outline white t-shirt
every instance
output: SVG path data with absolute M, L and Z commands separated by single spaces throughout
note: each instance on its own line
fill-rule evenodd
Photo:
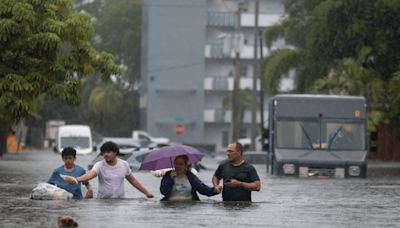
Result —
M 109 166 L 105 160 L 100 161 L 95 164 L 92 169 L 97 173 L 99 181 L 98 198 L 125 198 L 124 184 L 124 180 L 126 176 L 128 176 L 131 172 L 129 165 L 126 161 L 117 158 L 117 164 L 114 166 Z
M 191 196 L 192 187 L 186 175 L 180 179 L 176 177 L 174 179 L 175 183 L 172 188 L 171 194 L 168 200 L 172 201 L 179 200 L 192 200 L 192 194 Z

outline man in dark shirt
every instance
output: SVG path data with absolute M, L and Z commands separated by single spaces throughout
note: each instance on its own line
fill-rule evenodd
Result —
M 220 164 L 217 170 L 213 176 L 212 181 L 214 187 L 220 191 L 222 190 L 222 186 L 219 186 L 220 179 L 223 179 L 224 183 L 222 194 L 223 198 L 223 201 L 251 201 L 251 191 L 259 191 L 261 187 L 260 180 L 256 171 L 254 167 L 250 164 L 242 159 L 242 155 L 243 151 L 241 143 L 233 143 L 228 145 L 227 151 L 228 161 Z

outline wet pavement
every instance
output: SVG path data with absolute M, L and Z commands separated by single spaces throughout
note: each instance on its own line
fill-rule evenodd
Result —
M 158 201 L 163 197 L 159 191 L 160 179 L 152 176 L 149 172 L 137 172 L 133 173 L 143 186 L 155 195 L 155 199 L 148 199 L 126 181 L 125 185 L 126 199 L 77 199 L 66 201 L 33 201 L 29 199 L 30 191 L 41 182 L 46 182 L 53 170 L 63 164 L 60 155 L 50 151 L 23 151 L 19 154 L 5 154 L 0 160 L 0 227 L 57 227 L 58 217 L 69 215 L 78 222 L 79 227 L 185 227 L 318 227 L 400 227 L 400 213 L 400 162 L 368 162 L 367 179 L 306 179 L 267 177 L 265 166 L 256 165 L 262 184 L 261 192 L 252 192 L 253 203 L 223 203 L 221 195 L 210 197 L 199 195 L 201 202 L 178 203 L 166 203 Z M 78 156 L 76 163 L 86 169 L 95 156 L 95 154 L 84 156 Z M 205 158 L 202 163 L 215 169 L 224 157 L 217 157 L 217 159 Z M 213 172 L 204 171 L 199 173 L 199 178 L 210 187 Z M 97 196 L 98 182 L 96 178 L 91 181 L 95 196 Z M 86 188 L 82 187 L 83 194 L 86 194 Z

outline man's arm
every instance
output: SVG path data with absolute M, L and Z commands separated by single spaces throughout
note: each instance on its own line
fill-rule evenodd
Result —
M 250 191 L 260 191 L 261 187 L 261 182 L 259 181 L 254 181 L 256 182 L 246 183 L 242 182 L 243 188 Z
M 97 175 L 97 173 L 93 170 L 91 170 L 91 171 L 79 177 L 73 178 L 66 177 L 65 180 L 71 185 L 76 184 L 80 182 L 85 182 L 90 180 L 96 177 Z
M 88 182 L 87 181 L 86 185 L 85 185 L 88 190 L 86 194 L 86 198 L 93 198 L 93 193 L 91 184 Z
M 231 182 L 228 182 L 224 183 L 224 185 L 230 188 L 232 188 L 239 187 L 241 183 L 243 188 L 249 191 L 259 191 L 261 188 L 261 183 L 260 181 L 256 181 L 249 183 L 239 181 L 235 179 L 232 179 Z
M 217 178 L 215 174 L 214 174 L 212 178 L 212 182 L 214 186 L 214 189 L 215 193 L 220 194 L 222 190 L 222 186 L 219 185 L 220 180 Z
M 126 178 L 132 185 L 133 186 L 143 193 L 144 194 L 145 194 L 147 198 L 153 198 L 154 196 L 154 195 L 150 193 L 140 184 L 138 180 L 136 180 L 132 174 L 131 172 Z

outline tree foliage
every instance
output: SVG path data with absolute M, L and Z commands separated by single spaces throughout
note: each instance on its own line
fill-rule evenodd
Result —
M 280 37 L 284 38 L 286 42 L 296 48 L 297 52 L 302 53 L 300 58 L 287 59 L 278 57 L 286 50 L 280 50 L 275 53 L 267 67 L 279 68 L 282 64 L 298 68 L 296 80 L 297 92 L 313 92 L 313 82 L 318 79 L 326 77 L 332 69 L 338 67 L 336 60 L 343 60 L 349 58 L 357 59 L 359 54 L 363 47 L 371 47 L 372 49 L 363 63 L 364 68 L 373 68 L 388 83 L 394 72 L 398 71 L 400 58 L 398 54 L 400 50 L 399 36 L 400 32 L 400 22 L 397 18 L 397 13 L 400 6 L 400 1 L 391 1 L 379 0 L 375 1 L 363 0 L 348 1 L 344 0 L 283 0 L 287 16 L 277 25 L 267 28 L 263 35 L 266 45 L 270 47 L 273 41 Z M 268 85 L 268 91 L 273 94 L 277 92 Z M 264 78 L 270 77 L 266 71 Z
M 79 5 L 78 9 L 83 10 L 96 18 L 93 24 L 96 33 L 95 38 L 90 42 L 96 50 L 112 53 L 115 57 L 115 63 L 122 64 L 126 67 L 126 70 L 124 79 L 128 81 L 132 87 L 137 82 L 140 77 L 141 26 L 141 0 L 123 0 L 113 1 L 95 0 L 91 2 Z M 82 2 L 82 0 L 75 0 L 78 2 Z
M 123 96 L 113 85 L 109 84 L 104 88 L 102 87 L 98 87 L 93 90 L 92 91 L 90 95 L 88 104 L 90 109 L 95 113 L 99 113 L 100 112 L 104 113 L 105 115 L 109 117 L 119 111 L 120 107 L 122 106 L 123 100 Z
M 301 61 L 302 55 L 301 51 L 297 50 L 285 49 L 280 51 L 272 52 L 271 54 L 266 60 L 268 64 L 266 66 L 263 72 L 264 77 L 262 81 L 263 90 L 268 91 L 272 94 L 277 94 L 279 86 L 280 80 L 283 74 L 289 71 L 290 69 L 299 65 Z
M 74 11 L 72 0 L 51 0 L 29 1 L 5 0 L 0 2 L 0 51 L 0 106 L 7 121 L 16 122 L 29 116 L 29 112 L 34 109 L 33 100 L 44 94 L 46 99 L 59 98 L 63 104 L 74 106 L 80 105 L 82 101 L 79 95 L 82 88 L 82 78 L 99 70 L 101 74 L 101 80 L 107 84 L 111 75 L 120 75 L 124 72 L 122 68 L 113 63 L 114 56 L 103 51 L 100 55 L 89 43 L 95 33 L 89 15 Z M 70 48 L 65 53 L 61 52 L 65 43 L 70 43 Z
M 400 73 L 398 73 L 400 64 L 400 21 L 397 16 L 400 8 L 400 1 L 393 1 L 379 0 L 375 1 L 363 0 L 348 1 L 344 0 L 284 0 L 286 15 L 279 24 L 267 28 L 263 34 L 263 38 L 267 46 L 271 47 L 273 41 L 282 36 L 288 44 L 292 45 L 295 50 L 277 50 L 267 59 L 263 79 L 264 88 L 272 94 L 276 94 L 280 79 L 279 74 L 291 67 L 297 67 L 297 74 L 295 80 L 296 92 L 303 93 L 310 93 L 316 90 L 323 93 L 330 93 L 366 96 L 370 108 L 375 109 L 374 116 L 386 123 L 400 124 L 400 95 Z
M 324 78 L 317 80 L 314 85 L 316 90 L 322 93 L 344 94 L 348 95 L 363 96 L 368 100 L 369 106 L 385 99 L 385 96 L 387 83 L 381 79 L 381 75 L 371 68 L 365 68 L 362 66 L 362 62 L 365 58 L 373 49 L 369 47 L 364 47 L 361 51 L 357 59 L 350 58 L 343 60 L 336 60 L 336 67 L 332 76 L 328 76 Z
M 245 110 L 250 110 L 252 106 L 251 107 L 252 97 L 252 90 L 248 88 L 247 88 L 240 90 L 239 105 L 239 109 L 240 117 L 239 115 L 240 123 L 239 128 L 240 130 L 240 125 L 244 124 L 243 123 L 244 118 Z M 226 94 L 223 100 L 223 106 L 225 110 L 230 109 L 232 109 L 233 93 L 234 92 L 231 92 Z M 256 106 L 259 107 L 259 105 Z
M 73 0 L 76 11 L 90 14 L 96 32 L 90 42 L 93 47 L 97 50 L 113 54 L 116 64 L 123 64 L 125 69 L 123 77 L 114 78 L 110 83 L 118 93 L 122 94 L 122 103 L 120 108 L 112 114 L 106 116 L 100 108 L 95 112 L 90 107 L 89 101 L 92 91 L 100 87 L 104 89 L 106 88 L 101 82 L 100 74 L 97 70 L 95 74 L 89 74 L 84 78 L 80 96 L 82 100 L 82 104 L 78 107 L 62 106 L 58 100 L 49 100 L 45 102 L 39 113 L 43 118 L 43 120 L 32 122 L 31 127 L 42 128 L 48 120 L 65 120 L 66 124 L 82 124 L 89 125 L 91 129 L 99 133 L 104 136 L 115 137 L 127 137 L 131 136 L 133 130 L 139 128 L 139 96 L 135 83 L 139 75 L 140 56 L 141 8 L 140 1 L 135 0 L 133 1 L 120 0 L 116 1 L 96 0 L 92 1 L 78 0 Z M 69 47 L 69 44 L 64 46 L 62 53 Z

